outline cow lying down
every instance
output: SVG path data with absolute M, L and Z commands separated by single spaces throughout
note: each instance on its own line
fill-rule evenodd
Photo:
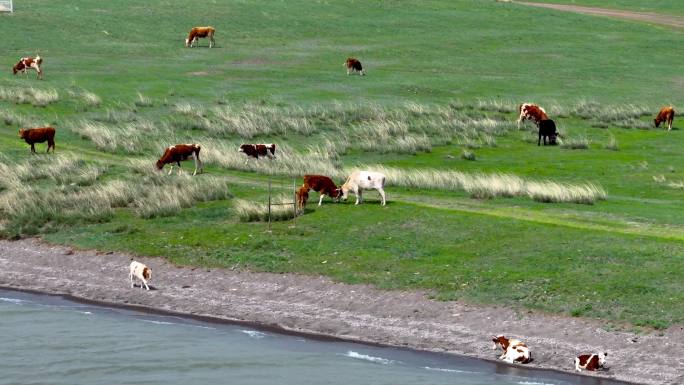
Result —
M 608 354 L 607 352 L 601 352 L 593 354 L 586 354 L 576 357 L 574 361 L 576 370 L 580 372 L 583 368 L 588 371 L 595 371 L 601 368 L 605 368 L 606 358 Z
M 518 362 L 523 364 L 531 362 L 531 354 L 529 348 L 522 341 L 515 339 L 509 339 L 502 335 L 492 338 L 492 342 L 494 343 L 493 349 L 497 349 L 497 346 L 502 348 L 503 354 L 498 358 L 509 363 Z

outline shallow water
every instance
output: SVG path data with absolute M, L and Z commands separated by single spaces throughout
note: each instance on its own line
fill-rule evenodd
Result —
M 0 384 L 64 384 L 68 385 L 93 384 L 280 384 L 284 385 L 321 384 L 425 385 L 429 384 L 484 385 L 567 385 L 571 384 L 604 385 L 616 383 L 549 372 L 524 370 L 466 358 L 350 343 L 324 341 L 298 336 L 284 335 L 242 326 L 201 322 L 196 320 L 81 304 L 56 297 L 0 290 Z

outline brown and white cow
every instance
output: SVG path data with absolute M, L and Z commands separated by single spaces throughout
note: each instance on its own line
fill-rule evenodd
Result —
M 365 73 L 362 66 L 361 62 L 355 58 L 351 57 L 347 58 L 344 64 L 347 70 L 347 75 L 349 75 L 353 72 L 356 72 L 363 76 Z
M 325 196 L 328 196 L 334 200 L 338 202 L 341 195 L 341 191 L 329 177 L 322 175 L 304 175 L 303 180 L 303 187 L 316 191 L 320 194 L 318 206 L 321 206 L 322 200 Z
M 301 212 L 302 211 L 303 211 L 305 207 L 309 197 L 309 189 L 307 186 L 303 186 L 297 191 L 296 195 L 297 199 L 297 206 Z
M 147 283 L 151 278 L 151 269 L 142 263 L 136 261 L 132 261 L 129 267 L 129 276 L 132 289 L 134 286 L 134 277 L 141 281 L 141 290 L 143 286 L 149 291 L 149 287 Z
M 15 75 L 20 72 L 25 74 L 28 76 L 27 70 L 30 69 L 36 70 L 38 79 L 42 79 L 43 72 L 40 66 L 41 66 L 43 59 L 39 56 L 34 57 L 36 58 L 30 57 L 22 57 L 17 64 L 14 65 L 13 70 L 13 74 Z
M 193 47 L 195 43 L 198 43 L 199 38 L 208 38 L 209 42 L 209 48 L 212 48 L 214 45 L 214 39 L 215 29 L 210 26 L 205 27 L 193 27 L 190 31 L 185 41 L 185 47 Z
M 178 171 L 180 175 L 181 161 L 193 159 L 195 163 L 195 169 L 192 176 L 197 175 L 198 169 L 203 173 L 203 165 L 199 157 L 201 147 L 196 144 L 177 144 L 168 147 L 165 151 L 160 159 L 156 163 L 157 169 L 162 170 L 165 164 L 171 164 L 171 168 L 169 171 L 169 175 L 173 172 L 174 163 L 178 164 L 179 169 Z
M 494 343 L 493 349 L 497 349 L 497 345 L 503 349 L 503 353 L 498 359 L 511 363 L 516 362 L 523 363 L 527 363 L 531 362 L 531 354 L 529 348 L 521 341 L 517 339 L 509 339 L 502 335 L 492 338 L 492 342 Z
M 595 354 L 586 354 L 576 357 L 574 361 L 575 365 L 575 369 L 578 371 L 585 369 L 589 371 L 595 371 L 600 368 L 604 368 L 606 362 L 607 352 L 602 352 Z
M 249 157 L 257 158 L 262 157 L 275 158 L 276 145 L 271 143 L 269 144 L 242 144 L 238 151 L 244 153 Z M 246 165 L 249 160 L 248 157 L 245 163 Z
M 525 120 L 530 120 L 534 122 L 538 126 L 540 121 L 549 119 L 544 109 L 543 108 L 531 103 L 524 103 L 519 105 L 518 109 L 519 113 L 519 118 L 517 122 L 518 128 L 520 128 L 520 124 Z
M 661 108 L 658 114 L 654 120 L 655 125 L 656 129 L 662 122 L 667 122 L 668 126 L 668 131 L 671 131 L 673 121 L 675 114 L 674 108 L 671 106 L 668 106 Z
M 19 137 L 24 140 L 31 145 L 31 153 L 36 153 L 35 149 L 34 144 L 37 143 L 47 142 L 48 146 L 46 151 L 48 154 L 51 147 L 54 154 L 55 148 L 55 142 L 54 140 L 56 131 L 53 127 L 49 127 L 37 128 L 28 128 L 30 129 L 22 128 L 19 129 Z

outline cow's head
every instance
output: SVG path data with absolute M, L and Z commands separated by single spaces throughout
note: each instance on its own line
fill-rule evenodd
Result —
M 244 144 L 240 146 L 238 152 L 242 152 L 243 153 L 245 152 L 245 148 L 249 146 L 250 145 L 246 145 Z
M 333 192 L 331 197 L 335 202 L 339 202 L 343 194 L 342 193 L 342 189 L 340 188 L 336 188 Z
M 165 164 L 161 159 L 156 162 L 156 167 L 158 170 L 162 170 Z
M 549 136 L 549 144 L 552 145 L 556 145 L 558 144 L 557 140 L 558 134 L 557 132 L 550 135 Z
M 601 352 L 599 353 L 598 354 L 598 358 L 599 362 L 598 363 L 600 367 L 603 367 L 605 365 L 607 356 L 609 354 L 606 352 Z
M 24 128 L 20 128 L 19 131 L 19 138 L 24 139 L 25 139 L 28 132 L 28 130 Z
M 654 120 L 655 127 L 658 128 L 660 124 L 663 121 L 659 118 L 661 117 L 656 117 Z
M 339 191 L 338 196 L 338 202 L 340 199 L 346 202 L 348 198 L 349 188 L 346 188 L 344 185 L 340 188 L 336 190 Z
M 185 41 L 185 45 L 186 49 L 188 47 L 190 47 L 191 42 L 189 38 L 186 38 Z
M 509 339 L 505 338 L 503 335 L 499 335 L 492 338 L 493 346 L 492 348 L 493 350 L 500 346 L 504 351 L 506 350 L 509 344 Z
M 144 267 L 142 274 L 144 279 L 149 281 L 151 278 L 151 269 L 147 267 Z

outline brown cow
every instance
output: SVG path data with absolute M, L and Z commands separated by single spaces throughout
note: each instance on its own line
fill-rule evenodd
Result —
M 31 57 L 22 57 L 17 64 L 14 65 L 13 70 L 13 74 L 15 75 L 20 72 L 24 73 L 28 76 L 27 69 L 33 69 L 37 71 L 37 78 L 42 80 L 42 75 L 43 73 L 40 67 L 43 60 L 40 56 L 36 56 L 35 58 Z
M 655 128 L 659 127 L 660 123 L 666 121 L 668 124 L 668 131 L 671 131 L 673 121 L 675 114 L 673 107 L 669 106 L 661 108 L 661 109 L 655 119 L 654 118 Z
M 201 147 L 196 144 L 176 144 L 168 147 L 160 159 L 156 163 L 157 169 L 162 170 L 165 164 L 171 164 L 171 168 L 169 172 L 169 176 L 173 170 L 173 163 L 177 164 L 179 168 L 179 175 L 181 166 L 180 162 L 190 159 L 194 159 L 195 165 L 195 169 L 192 176 L 197 175 L 198 169 L 203 173 L 203 165 L 199 157 Z
M 212 48 L 214 45 L 214 37 L 215 29 L 209 25 L 208 27 L 193 27 L 189 33 L 189 34 L 185 41 L 185 47 L 193 47 L 196 42 L 198 43 L 199 38 L 208 38 L 209 42 L 209 48 Z
M 538 127 L 540 121 L 549 119 L 544 109 L 534 104 L 530 103 L 524 103 L 518 106 L 519 118 L 517 122 L 518 128 L 520 128 L 520 124 L 525 120 L 530 120 L 534 122 Z
M 365 75 L 361 62 L 355 58 L 351 57 L 347 58 L 344 64 L 347 70 L 347 75 L 351 75 L 351 72 L 356 72 L 360 74 L 361 76 Z
M 575 368 L 577 371 L 581 371 L 581 369 L 585 369 L 589 371 L 595 371 L 600 368 L 604 368 L 606 362 L 607 352 L 601 352 L 597 354 L 589 354 L 581 355 L 575 358 Z
M 341 191 L 329 177 L 321 175 L 304 175 L 303 180 L 303 187 L 314 190 L 320 194 L 318 206 L 321 206 L 323 197 L 327 196 L 331 197 L 334 201 L 338 201 L 341 195 Z
M 30 129 L 20 128 L 19 131 L 19 137 L 24 140 L 31 145 L 31 152 L 36 153 L 34 145 L 36 143 L 41 143 L 47 141 L 48 145 L 46 153 L 49 153 L 50 148 L 52 148 L 54 154 L 55 148 L 55 143 L 54 139 L 56 130 L 52 127 L 48 127 L 38 128 L 28 128 Z
M 297 192 L 296 194 L 297 198 L 297 205 L 300 211 L 303 211 L 305 207 L 309 197 L 309 188 L 306 186 L 302 186 Z

